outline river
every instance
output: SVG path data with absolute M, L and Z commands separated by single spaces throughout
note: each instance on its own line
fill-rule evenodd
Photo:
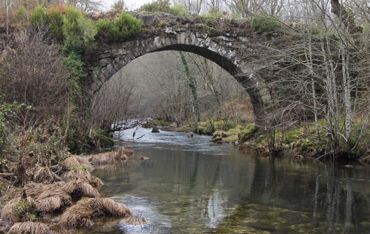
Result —
M 190 133 L 163 132 L 157 134 L 151 133 L 149 129 L 138 128 L 135 137 L 142 137 L 138 140 L 132 141 L 133 129 L 126 130 L 115 137 L 122 139 L 118 143 L 135 149 L 135 156 L 126 168 L 107 170 L 99 170 L 94 173 L 105 182 L 102 193 L 126 204 L 136 215 L 145 217 L 150 223 L 142 226 L 122 225 L 108 228 L 106 224 L 94 229 L 93 233 L 370 233 L 370 170 L 363 167 L 346 167 L 340 168 L 318 162 L 308 162 L 304 163 L 278 159 L 263 159 L 250 155 L 243 155 L 231 145 L 221 145 L 210 143 L 210 138 L 205 136 L 190 137 Z M 148 160 L 140 161 L 139 157 L 148 157 Z

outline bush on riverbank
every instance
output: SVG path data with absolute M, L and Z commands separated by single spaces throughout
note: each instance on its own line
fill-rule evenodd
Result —
M 310 157 L 315 158 L 325 159 L 329 158 L 337 161 L 346 163 L 352 161 L 362 160 L 366 161 L 368 156 L 370 133 L 368 127 L 364 126 L 362 120 L 357 120 L 354 122 L 353 129 L 352 142 L 347 142 L 343 136 L 337 146 L 330 145 L 334 143 L 329 139 L 330 133 L 326 128 L 327 123 L 324 119 L 315 123 L 305 123 L 297 126 L 282 130 L 277 130 L 269 132 L 257 132 L 253 137 L 246 140 L 242 147 L 245 150 L 264 155 L 271 155 L 271 153 L 290 151 L 293 157 L 298 155 L 304 158 Z M 337 149 L 334 153 L 333 149 Z M 344 125 L 343 120 L 341 125 Z M 342 128 L 345 126 L 339 126 Z
M 197 128 L 193 131 L 196 133 L 202 135 L 212 135 L 214 132 L 219 131 L 227 131 L 233 128 L 237 127 L 237 123 L 231 120 L 226 120 L 228 119 L 224 120 L 213 120 L 203 121 L 199 122 Z
M 257 133 L 258 129 L 255 124 L 242 124 L 232 120 L 224 119 L 226 120 L 213 120 L 203 121 L 198 123 L 198 127 L 193 131 L 196 133 L 202 135 L 206 135 L 213 136 L 213 141 L 219 143 L 223 142 L 227 143 L 244 142 L 253 137 Z

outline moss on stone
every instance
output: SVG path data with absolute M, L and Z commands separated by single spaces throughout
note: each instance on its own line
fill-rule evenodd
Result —
M 203 135 L 212 135 L 217 131 L 223 131 L 227 132 L 237 127 L 238 126 L 234 121 L 226 120 L 209 120 L 207 121 L 202 121 L 198 123 L 198 127 L 195 129 L 195 133 Z M 239 131 L 235 129 L 234 132 L 230 132 L 230 134 L 235 134 L 235 131 Z
M 194 27 L 199 30 L 209 34 L 214 34 L 218 32 L 219 31 L 215 28 L 204 23 L 198 23 L 194 24 Z
M 257 132 L 258 130 L 257 126 L 254 124 L 250 124 L 241 129 L 241 130 L 238 136 L 239 142 L 245 142 L 253 138 Z
M 195 133 L 202 135 L 212 135 L 216 130 L 212 121 L 204 121 L 200 122 L 199 121 L 197 129 L 196 128 Z

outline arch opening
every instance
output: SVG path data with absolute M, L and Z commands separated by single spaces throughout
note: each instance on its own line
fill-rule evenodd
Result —
M 177 47 L 167 47 L 159 50 L 148 53 L 133 60 L 125 66 L 117 73 L 109 79 L 98 93 L 105 93 L 100 96 L 114 95 L 111 99 L 106 99 L 102 101 L 94 101 L 98 106 L 117 105 L 123 105 L 122 110 L 117 113 L 111 114 L 109 110 L 100 110 L 110 117 L 121 114 L 130 116 L 126 118 L 145 117 L 158 117 L 162 119 L 166 119 L 172 121 L 183 120 L 191 117 L 191 93 L 188 78 L 184 73 L 184 68 L 178 52 L 188 51 L 190 47 L 182 47 L 182 51 Z M 185 53 L 188 61 L 192 70 L 192 74 L 197 79 L 199 104 L 202 117 L 215 113 L 225 111 L 231 112 L 242 115 L 241 119 L 247 122 L 254 122 L 254 112 L 253 105 L 248 94 L 245 90 L 229 71 L 237 72 L 237 67 L 229 65 L 228 70 L 224 69 L 226 63 L 224 58 L 217 63 L 208 59 L 209 56 L 199 56 L 199 51 L 196 53 Z M 143 115 L 139 116 L 135 113 L 123 109 L 133 109 L 127 106 L 130 100 L 136 100 L 132 106 Z M 125 119 L 126 116 L 122 116 L 108 122 L 109 123 Z M 239 110 L 244 112 L 235 113 Z M 99 110 L 94 110 L 93 112 L 99 112 Z M 178 113 L 179 110 L 185 113 Z M 213 115 L 209 118 L 216 118 Z M 200 69 L 210 69 L 206 71 Z M 140 99 L 142 103 L 136 101 Z M 143 112 L 144 109 L 149 112 Z M 219 66 L 221 62 L 223 66 Z M 198 66 L 206 66 L 201 68 Z M 146 76 L 150 78 L 142 78 Z
M 92 89 L 92 93 L 98 92 L 102 85 L 117 73 L 121 69 L 133 61 L 145 55 L 157 52 L 170 51 L 178 51 L 187 52 L 201 56 L 213 62 L 227 71 L 244 87 L 247 94 L 249 95 L 253 108 L 256 124 L 264 126 L 265 107 L 271 100 L 268 88 L 262 79 L 249 68 L 244 69 L 245 63 L 239 58 L 239 54 L 236 49 L 232 46 L 233 43 L 221 38 L 211 38 L 205 37 L 199 38 L 197 34 L 185 32 L 174 35 L 170 34 L 125 42 L 108 45 L 101 49 L 101 52 L 97 52 L 97 62 L 95 62 L 91 69 L 93 78 Z

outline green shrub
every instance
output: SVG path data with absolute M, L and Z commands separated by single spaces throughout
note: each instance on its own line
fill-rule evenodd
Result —
M 157 0 L 157 1 L 150 3 L 144 4 L 139 10 L 139 11 L 154 12 L 170 12 L 170 1 L 168 0 Z
M 103 148 L 110 147 L 114 146 L 114 142 L 111 135 L 109 131 L 100 128 L 96 128 L 92 130 L 91 139 L 94 145 L 100 148 Z
M 276 18 L 268 16 L 263 16 L 259 15 L 261 16 L 256 16 L 252 19 L 251 23 L 255 30 L 259 33 L 266 33 L 275 31 L 281 27 L 281 26 L 280 22 Z
M 122 13 L 116 22 L 115 21 L 116 26 L 118 29 L 118 31 L 120 39 L 125 39 L 133 36 L 140 32 L 142 24 L 142 22 L 133 16 L 127 13 L 123 13 L 123 15 Z
M 131 15 L 127 13 L 124 13 L 119 16 L 119 18 L 114 21 L 103 19 L 99 20 L 96 24 L 97 30 L 97 37 L 104 41 L 115 41 L 124 40 L 134 36 L 141 31 L 142 23 L 140 20 Z
M 284 131 L 282 135 L 284 141 L 283 142 L 283 143 L 288 144 L 294 143 L 294 142 L 303 138 L 305 134 L 305 128 L 303 127 L 299 127 L 301 128 L 294 128 L 290 130 Z
M 50 9 L 47 14 L 48 20 L 48 25 L 50 32 L 51 33 L 53 37 L 59 41 L 63 41 L 63 23 L 64 17 L 61 12 L 56 9 Z
M 14 210 L 15 214 L 19 220 L 27 221 L 31 220 L 31 221 L 36 219 L 36 208 L 34 204 L 30 202 L 29 202 L 25 199 L 20 199 L 15 205 Z
M 96 33 L 97 33 L 95 25 L 88 19 L 77 9 L 73 7 L 68 7 L 64 19 L 63 27 L 64 43 L 64 49 L 68 52 L 73 51 L 79 53 L 81 53 L 92 47 Z
M 186 7 L 180 4 L 175 4 L 174 6 L 170 8 L 168 13 L 170 13 L 176 16 L 179 16 L 186 17 L 190 16 L 190 12 L 186 9 Z
M 213 121 L 214 128 L 217 130 L 220 130 L 227 131 L 231 129 L 236 127 L 237 125 L 234 121 L 226 120 L 215 120 L 217 121 Z
M 113 21 L 106 19 L 101 19 L 96 22 L 97 31 L 97 37 L 98 37 L 103 40 L 110 40 L 118 37 L 118 33 L 117 28 L 114 22 L 115 21 Z
M 223 12 L 219 11 L 211 11 L 206 14 L 201 15 L 201 17 L 204 21 L 209 22 L 209 21 L 213 21 L 223 18 L 224 16 Z
M 240 144 L 241 143 L 246 142 L 254 137 L 258 130 L 257 126 L 254 124 L 250 124 L 248 125 L 242 129 L 241 130 L 238 136 Z
M 234 121 L 226 120 L 211 120 L 207 121 L 203 121 L 198 123 L 198 126 L 196 130 L 195 129 L 195 133 L 203 135 L 211 135 L 216 131 L 229 131 L 229 130 L 237 127 L 237 125 Z
M 16 103 L 2 103 L 4 104 L 0 104 L 0 156 L 2 151 L 5 145 L 6 141 L 6 117 L 10 115 L 15 115 L 21 108 L 25 107 L 25 105 Z
M 39 28 L 45 27 L 47 24 L 48 19 L 45 8 L 43 6 L 39 5 L 34 11 L 31 16 L 31 23 L 34 27 Z
M 172 8 L 170 5 L 170 1 L 168 0 L 157 0 L 157 1 L 150 3 L 144 4 L 139 10 L 139 11 L 152 12 L 161 12 L 173 14 L 173 15 L 185 17 L 190 16 L 190 12 L 187 10 L 185 6 L 180 4 L 175 4 Z
M 203 122 L 199 122 L 197 127 L 194 132 L 201 135 L 212 135 L 216 130 L 214 126 L 214 125 L 213 121 L 205 121 Z
M 84 64 L 78 54 L 74 52 L 71 52 L 66 58 L 64 62 L 64 63 L 66 67 L 69 71 L 70 75 L 68 82 L 69 82 L 69 88 L 72 95 L 72 99 L 76 100 L 80 95 L 81 93 L 81 80 L 85 77 L 84 68 Z
M 26 25 L 28 21 L 27 10 L 24 6 L 21 6 L 17 9 L 16 14 L 16 19 L 17 23 L 21 24 L 22 25 Z

